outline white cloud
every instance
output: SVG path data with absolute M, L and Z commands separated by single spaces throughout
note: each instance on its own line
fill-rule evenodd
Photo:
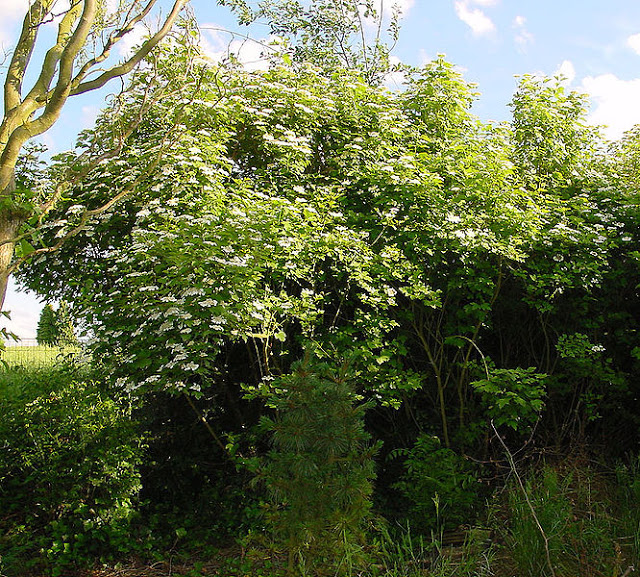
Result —
M 40 135 L 39 140 L 46 146 L 48 150 L 53 152 L 57 152 L 61 149 L 58 146 L 58 144 L 49 131 L 44 133 L 44 134 Z
M 564 76 L 567 80 L 567 84 L 571 84 L 574 80 L 576 76 L 575 68 L 572 62 L 568 60 L 564 60 L 558 68 L 554 73 L 554 76 Z
M 9 18 L 13 19 L 16 18 L 21 17 L 25 14 L 29 5 L 29 0 L 3 0 L 2 4 L 3 14 L 3 18 Z
M 379 20 L 381 15 L 383 23 L 389 23 L 394 12 L 398 10 L 400 20 L 406 17 L 408 13 L 414 5 L 415 0 L 373 0 L 372 7 L 377 13 L 376 17 L 369 16 L 365 17 L 366 9 L 364 5 L 358 5 L 358 11 L 365 25 L 365 28 L 370 32 L 377 31 L 380 23 Z
M 2 16 L 0 19 L 0 64 L 2 61 L 2 51 L 7 50 L 16 42 L 20 27 L 16 24 L 23 18 L 27 11 L 29 4 L 29 0 L 2 0 Z
M 112 15 L 116 13 L 119 7 L 120 0 L 106 0 L 105 7 L 106 12 L 108 15 Z
M 247 70 L 263 70 L 269 68 L 269 59 L 265 56 L 270 50 L 269 43 L 277 43 L 278 39 L 274 37 L 267 39 L 256 40 L 244 38 L 240 39 L 234 35 L 230 38 L 223 28 L 214 24 L 206 24 L 200 27 L 202 32 L 201 39 L 201 47 L 205 56 L 215 62 L 223 61 L 233 55 Z
M 406 77 L 405 73 L 401 70 L 396 70 L 398 71 L 391 72 L 386 75 L 384 79 L 384 85 L 391 90 L 398 90 L 404 85 L 406 81 Z M 390 56 L 389 59 L 391 65 L 393 66 L 401 64 L 401 60 L 395 56 Z
M 71 6 L 70 0 L 55 0 L 50 12 L 53 17 L 50 21 L 46 21 L 46 25 L 52 27 L 57 27 L 62 20 L 64 16 L 69 10 Z
M 83 106 L 81 110 L 81 129 L 85 129 L 93 127 L 100 111 L 100 107 L 93 105 L 89 105 L 87 106 Z
M 499 0 L 469 0 L 471 4 L 474 4 L 487 7 L 489 6 L 493 6 L 497 4 L 498 4 Z
M 395 4 L 398 8 L 400 11 L 402 17 L 405 17 L 413 6 L 414 4 L 414 0 L 396 0 Z
M 526 18 L 518 14 L 513 21 L 513 28 L 517 31 L 514 40 L 520 52 L 526 52 L 527 47 L 534 42 L 534 37 L 526 28 Z
M 132 56 L 134 47 L 139 46 L 145 37 L 149 35 L 149 30 L 145 24 L 139 21 L 133 28 L 133 29 L 120 40 L 117 45 L 119 55 L 125 58 L 128 58 Z
M 581 88 L 590 95 L 593 105 L 593 110 L 589 117 L 591 123 L 597 125 L 606 125 L 605 134 L 611 140 L 620 138 L 625 131 L 640 123 L 640 108 L 637 104 L 640 99 L 640 78 L 629 80 L 621 80 L 613 74 L 604 74 L 594 77 L 587 77 L 583 79 Z
M 627 45 L 635 52 L 640 55 L 640 32 L 639 34 L 635 34 L 627 38 Z
M 0 20 L 0 49 L 7 50 L 11 48 L 17 40 L 21 29 L 21 22 L 24 18 L 31 2 L 30 0 L 0 0 L 2 12 L 2 16 Z M 70 8 L 70 0 L 55 0 L 49 13 L 55 17 L 46 20 L 46 26 L 53 27 L 57 26 L 63 16 Z
M 427 64 L 433 60 L 433 56 L 432 58 L 423 47 L 419 51 L 419 62 L 421 66 L 423 66 Z
M 454 4 L 457 17 L 470 27 L 474 36 L 486 36 L 495 33 L 495 26 L 490 18 L 480 9 L 470 7 L 469 0 L 457 0 Z M 478 3 L 487 2 L 487 0 L 472 0 Z

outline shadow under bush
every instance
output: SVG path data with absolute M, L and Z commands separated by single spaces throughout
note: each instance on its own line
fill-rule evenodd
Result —
M 256 450 L 251 425 L 244 431 L 228 415 L 223 404 L 224 400 L 215 397 L 215 392 L 207 389 L 201 398 L 188 401 L 186 397 L 160 393 L 145 395 L 136 409 L 135 416 L 146 435 L 147 446 L 145 462 L 140 467 L 142 478 L 140 531 L 152 537 L 156 549 L 172 548 L 177 531 L 184 534 L 180 541 L 182 550 L 226 544 L 252 528 L 261 514 L 260 504 L 261 496 L 250 483 L 254 476 L 243 464 L 243 458 L 252 456 Z M 206 420 L 218 433 L 220 442 L 227 444 L 224 451 L 212 437 L 201 419 Z

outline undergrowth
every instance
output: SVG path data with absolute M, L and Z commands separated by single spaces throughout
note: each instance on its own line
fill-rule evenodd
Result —
M 2 374 L 2 393 L 0 397 L 2 453 L 0 464 L 0 548 L 4 570 L 25 574 L 30 570 L 62 575 L 78 567 L 126 553 L 131 549 L 129 526 L 136 513 L 137 497 L 141 484 L 138 467 L 142 459 L 144 444 L 130 416 L 130 406 L 125 402 L 111 398 L 96 381 L 71 366 L 26 372 L 21 370 Z
M 494 484 L 492 493 L 477 491 L 472 470 L 453 451 L 443 449 L 433 437 L 421 437 L 412 449 L 397 452 L 405 459 L 404 474 L 397 487 L 409 504 L 404 522 L 384 519 L 375 509 L 361 527 L 362 535 L 333 553 L 318 549 L 311 564 L 306 549 L 293 557 L 275 533 L 266 529 L 274 510 L 261 504 L 260 490 L 249 487 L 247 470 L 229 474 L 231 464 L 206 463 L 206 438 L 193 431 L 192 450 L 183 445 L 189 419 L 179 427 L 163 413 L 155 413 L 151 434 L 133 418 L 136 413 L 126 397 L 117 396 L 85 368 L 64 365 L 45 369 L 0 372 L 0 438 L 3 446 L 0 462 L 0 575 L 72 576 L 90 567 L 127 567 L 132 558 L 149 565 L 167 563 L 171 575 L 243 577 L 247 575 L 267 577 L 317 575 L 323 572 L 346 577 L 442 577 L 520 576 L 525 577 L 624 576 L 640 562 L 640 460 L 632 455 L 617 463 L 595 462 L 584 457 L 558 458 L 518 471 L 523 483 L 517 483 L 513 469 L 506 482 Z M 278 493 L 284 508 L 301 482 L 296 478 L 287 493 Z M 175 443 L 172 462 L 160 462 L 161 455 L 170 448 Z M 332 535 L 333 527 L 322 518 L 322 535 Z M 348 474 L 337 469 L 331 476 L 337 482 Z M 333 498 L 315 491 L 315 498 Z M 271 471 L 271 483 L 281 480 Z M 171 481 L 170 472 L 183 476 Z M 185 459 L 178 459 L 181 445 Z M 479 496 L 487 496 L 483 507 Z

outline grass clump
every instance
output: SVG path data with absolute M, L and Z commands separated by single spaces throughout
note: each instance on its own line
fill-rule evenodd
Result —
M 505 543 L 503 551 L 504 560 L 497 574 L 513 571 L 524 577 L 568 577 L 574 575 L 622 575 L 627 568 L 637 562 L 637 557 L 629 543 L 627 518 L 634 514 L 621 511 L 620 492 L 624 486 L 611 475 L 587 465 L 566 462 L 556 466 L 546 465 L 530 474 L 525 484 L 526 494 L 513 483 L 506 492 L 506 507 L 503 511 L 504 523 L 499 530 Z M 637 511 L 637 506 L 629 498 L 626 507 L 629 511 Z

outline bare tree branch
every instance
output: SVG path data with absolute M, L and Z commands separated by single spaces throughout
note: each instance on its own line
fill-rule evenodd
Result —
M 42 21 L 49 7 L 40 0 L 35 0 L 24 19 L 21 33 L 14 51 L 9 65 L 4 87 L 4 103 L 5 117 L 21 103 L 22 82 L 33 53 L 39 27 L 33 23 Z M 3 140 L 0 135 L 0 144 Z
M 112 79 L 121 78 L 136 68 L 161 42 L 169 33 L 189 0 L 172 0 L 172 8 L 162 22 L 161 27 L 124 61 L 102 71 L 97 67 L 109 58 L 112 48 L 148 16 L 159 0 L 133 0 L 125 13 L 117 14 L 105 24 L 100 15 L 101 0 L 71 0 L 71 6 L 59 14 L 51 13 L 56 0 L 32 0 L 25 15 L 20 35 L 10 58 L 4 85 L 4 113 L 0 128 L 0 198 L 5 201 L 0 210 L 0 307 L 3 303 L 8 277 L 24 259 L 12 261 L 15 243 L 21 239 L 20 230 L 32 215 L 32 209 L 20 201 L 15 181 L 15 170 L 23 146 L 32 138 L 44 133 L 56 123 L 69 97 L 101 88 Z M 48 22 L 57 22 L 57 34 L 55 42 L 44 54 L 34 84 L 23 97 L 23 84 L 32 60 L 40 26 Z M 123 143 L 140 122 L 140 118 L 123 132 L 117 145 L 88 162 L 77 178 L 84 178 L 96 164 L 116 155 L 122 150 Z M 100 37 L 104 26 L 111 30 L 93 58 L 84 59 L 85 50 L 92 40 Z M 57 204 L 61 193 L 61 187 L 43 201 L 41 217 Z M 117 194 L 106 204 L 104 210 L 120 199 L 123 194 Z M 97 72 L 97 77 L 87 80 L 92 71 Z M 140 110 L 141 114 L 146 112 L 144 103 Z
M 133 5 L 131 8 L 121 28 L 109 35 L 103 46 L 101 53 L 93 58 L 87 61 L 76 75 L 73 83 L 77 87 L 90 71 L 93 68 L 98 64 L 106 60 L 110 55 L 111 50 L 115 44 L 134 29 L 134 27 L 148 15 L 156 0 L 149 0 L 146 6 L 137 14 L 134 17 L 130 18 Z
M 101 87 L 113 78 L 125 75 L 135 68 L 161 41 L 168 34 L 179 14 L 188 2 L 188 0 L 176 0 L 171 12 L 167 17 L 162 27 L 152 37 L 145 41 L 136 53 L 127 61 L 104 72 L 94 80 L 83 82 L 74 81 L 74 86 L 70 94 L 73 95 L 81 94 Z

